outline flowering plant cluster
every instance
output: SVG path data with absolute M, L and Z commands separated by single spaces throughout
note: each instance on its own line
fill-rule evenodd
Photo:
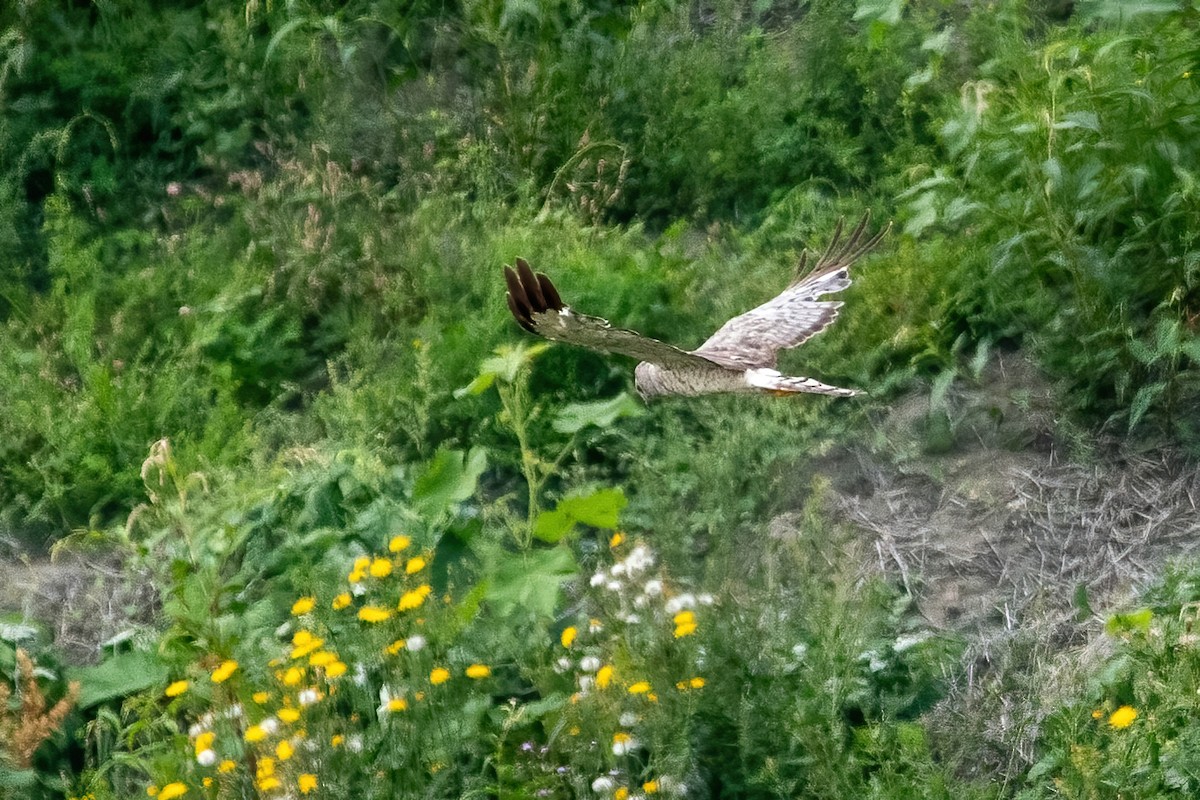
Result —
M 188 729 L 189 768 L 147 791 L 158 800 L 173 800 L 197 786 L 209 796 L 242 796 L 250 786 L 262 797 L 343 796 L 355 777 L 395 769 L 417 784 L 416 776 L 438 774 L 452 758 L 458 737 L 447 721 L 461 711 L 461 699 L 486 695 L 493 668 L 482 660 L 470 658 L 449 634 L 455 629 L 450 597 L 436 598 L 428 580 L 429 554 L 415 552 L 408 536 L 397 535 L 389 541 L 386 553 L 358 556 L 339 589 L 326 597 L 316 593 L 295 599 L 272 656 L 262 665 L 243 665 L 233 658 L 213 658 L 201 679 L 179 679 L 166 687 L 164 694 L 183 709 L 194 696 L 208 706 Z M 383 761 L 362 760 L 368 751 L 390 755 Z
M 713 596 L 683 591 L 670 583 L 647 544 L 630 545 L 620 531 L 609 539 L 609 558 L 603 558 L 580 592 L 578 620 L 561 630 L 554 670 L 572 680 L 572 692 L 563 720 L 568 735 L 559 740 L 563 755 L 579 768 L 593 770 L 588 786 L 598 797 L 631 800 L 658 793 L 682 795 L 686 788 L 682 777 L 690 760 L 689 721 L 696 709 L 707 680 L 702 674 L 703 648 L 695 641 L 703 609 L 714 604 Z

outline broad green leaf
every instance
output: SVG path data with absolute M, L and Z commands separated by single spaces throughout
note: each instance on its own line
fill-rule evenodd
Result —
M 514 345 L 507 345 L 497 348 L 494 355 L 481 362 L 479 373 L 468 385 L 455 391 L 453 396 L 460 398 L 466 395 L 480 395 L 494 384 L 495 380 L 499 379 L 507 383 L 514 381 L 521 370 L 551 346 L 546 341 L 529 345 L 522 344 Z
M 553 548 L 506 555 L 497 568 L 488 586 L 486 599 L 501 617 L 509 616 L 519 609 L 530 612 L 539 617 L 551 618 L 558 607 L 560 588 L 563 583 L 576 575 L 578 568 L 570 551 L 564 547 Z
M 949 27 L 929 36 L 924 39 L 921 44 L 921 49 L 942 54 L 946 53 L 949 49 L 953 32 L 953 27 Z
M 1116 614 L 1109 618 L 1105 627 L 1107 633 L 1112 634 L 1139 631 L 1143 632 L 1148 631 L 1153 618 L 1153 611 L 1147 607 L 1136 611 L 1124 614 Z
M 880 21 L 889 25 L 895 25 L 900 21 L 904 0 L 859 0 L 854 16 L 854 20 L 870 19 Z
M 571 531 L 576 524 L 580 523 L 599 528 L 612 529 L 617 526 L 620 511 L 626 506 L 627 500 L 621 488 L 607 488 L 584 495 L 567 497 L 560 501 L 555 509 L 540 513 L 534 524 L 534 536 L 546 542 L 556 543 Z
M 455 390 L 453 394 L 456 400 L 468 395 L 476 396 L 483 393 L 493 385 L 496 377 L 495 373 L 478 374 L 467 386 Z
M 1129 430 L 1135 428 L 1149 410 L 1153 403 L 1162 395 L 1166 388 L 1166 383 L 1158 382 L 1140 388 L 1136 394 L 1130 406 L 1129 417 Z
M 617 420 L 624 417 L 636 417 L 645 413 L 641 405 L 630 395 L 624 392 L 610 399 L 592 402 L 572 403 L 564 406 L 553 419 L 552 426 L 556 431 L 566 434 L 573 434 L 591 425 L 601 428 L 608 428 Z
M 560 709 L 565 705 L 568 699 L 567 696 L 561 693 L 555 693 L 548 696 L 532 702 L 524 704 L 521 707 L 524 713 L 526 719 L 535 720 Z
M 151 654 L 143 652 L 126 652 L 109 658 L 98 665 L 66 671 L 70 680 L 78 680 L 82 685 L 79 708 L 87 708 L 108 700 L 124 697 L 160 685 L 165 686 L 169 675 L 166 665 Z
M 36 785 L 38 774 L 37 770 L 30 769 L 14 770 L 0 764 L 0 789 L 11 790 L 30 790 Z
M 470 498 L 474 493 L 480 476 L 487 467 L 486 449 L 475 447 L 465 454 L 459 450 L 440 450 L 413 482 L 412 496 L 415 503 L 432 510 L 441 510 Z

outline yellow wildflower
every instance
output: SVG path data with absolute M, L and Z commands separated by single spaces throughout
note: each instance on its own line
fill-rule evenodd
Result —
M 311 596 L 305 596 L 298 599 L 291 608 L 291 614 L 297 616 L 309 613 L 315 606 L 315 598 Z
M 674 638 L 681 638 L 695 633 L 697 626 L 694 622 L 680 624 L 676 626 L 674 633 Z
M 205 788 L 209 788 L 212 786 L 213 780 L 211 776 L 205 776 L 202 780 L 202 784 Z
M 301 712 L 297 709 L 288 707 L 290 708 L 281 708 L 277 714 L 278 718 L 282 721 L 289 724 L 293 723 L 299 720 L 301 716 Z
M 649 693 L 651 687 L 649 683 L 645 681 L 639 681 L 628 687 L 628 694 L 644 694 Z
M 297 667 L 292 667 L 285 671 L 282 678 L 282 682 L 288 686 L 295 686 L 301 683 L 304 679 L 304 671 Z
M 578 633 L 577 628 L 573 626 L 567 626 L 562 632 L 560 638 L 561 643 L 564 648 L 570 648 L 576 638 Z
M 298 788 L 302 794 L 307 794 L 316 789 L 318 785 L 318 780 L 316 775 L 311 773 L 303 773 L 298 778 Z
M 340 610 L 349 606 L 352 601 L 352 595 L 348 592 L 342 592 L 333 599 L 331 606 L 334 610 Z
M 673 621 L 676 626 L 686 624 L 694 624 L 696 620 L 694 612 L 690 610 L 684 610 L 674 614 Z
M 402 535 L 396 535 L 389 541 L 388 548 L 390 552 L 396 553 L 408 548 L 411 544 L 411 540 L 408 536 Z
M 652 794 L 657 793 L 659 789 L 659 783 L 655 780 L 651 780 L 643 783 L 643 790 L 645 794 Z
M 336 748 L 340 746 L 344 743 L 345 739 L 344 735 L 338 734 L 334 734 L 331 738 L 330 742 L 332 747 Z
M 257 777 L 262 778 L 275 774 L 275 762 L 273 758 L 267 757 L 258 758 L 257 765 Z
M 161 789 L 157 795 L 160 800 L 171 800 L 182 796 L 187 793 L 188 789 L 187 784 L 177 781 L 168 784 Z
M 221 683 L 227 680 L 235 672 L 238 667 L 238 662 L 234 660 L 230 659 L 223 662 L 211 675 L 212 682 L 217 683 Z
M 303 629 L 299 630 L 293 635 L 292 640 L 293 645 L 298 646 L 302 646 L 307 644 L 315 638 L 311 632 Z
M 393 655 L 397 655 L 406 645 L 406 640 L 402 638 L 395 641 L 386 648 L 388 654 Z
M 430 674 L 430 684 L 437 685 L 444 683 L 450 679 L 451 673 L 446 668 L 438 667 L 432 670 Z
M 595 678 L 595 683 L 598 688 L 605 689 L 610 685 L 613 676 L 614 668 L 610 665 L 603 665 L 597 672 Z
M 233 760 L 225 759 L 218 766 L 218 772 L 224 774 L 231 772 L 238 766 Z
M 399 712 L 407 710 L 408 704 L 405 698 L 399 697 L 388 699 L 386 706 L 387 711 L 392 712 Z
M 426 561 L 423 557 L 417 556 L 408 560 L 405 567 L 405 571 L 409 575 L 415 574 L 421 570 L 426 566 Z
M 620 787 L 615 791 L 614 796 L 614 800 L 626 800 L 629 796 L 629 790 L 625 787 Z
M 215 738 L 215 734 L 211 731 L 206 731 L 197 735 L 194 744 L 194 749 L 197 754 L 211 748 Z
M 382 622 L 391 617 L 391 611 L 389 610 L 373 606 L 366 606 L 358 611 L 358 618 L 362 621 L 372 623 Z
M 1098 720 L 1103 717 L 1103 710 L 1098 708 L 1093 710 L 1091 714 L 1092 718 Z
M 291 758 L 294 753 L 294 749 L 290 742 L 286 740 L 281 740 L 276 747 L 276 755 L 280 761 L 285 761 Z
M 624 542 L 626 538 L 625 534 L 622 532 L 616 532 L 610 537 L 609 544 L 610 548 L 616 548 Z
M 336 678 L 345 674 L 348 669 L 347 665 L 339 660 L 331 663 L 326 667 L 326 675 L 330 678 Z
M 689 687 L 696 689 L 703 688 L 706 684 L 705 679 L 697 676 L 690 679 L 689 682 Z
M 253 743 L 261 741 L 265 739 L 267 735 L 266 731 L 259 725 L 251 725 L 246 731 L 244 735 L 245 741 Z
M 331 652 L 322 650 L 312 654 L 309 658 L 309 664 L 314 667 L 323 667 L 337 661 L 337 655 Z
M 1134 708 L 1128 705 L 1123 705 L 1111 714 L 1108 721 L 1110 726 L 1116 729 L 1123 729 L 1129 727 L 1137 717 L 1138 713 Z
M 489 666 L 482 664 L 472 664 L 465 671 L 466 676 L 473 679 L 481 679 L 489 677 L 492 674 Z
M 275 775 L 270 775 L 258 780 L 257 785 L 260 791 L 267 792 L 277 789 L 282 785 L 279 779 Z
M 420 607 L 433 590 L 427 583 L 403 594 L 398 605 L 398 610 L 403 611 L 411 610 Z
M 176 697 L 181 695 L 187 691 L 189 687 L 189 682 L 186 680 L 179 680 L 172 683 L 166 688 L 165 693 L 166 697 Z
M 389 559 L 381 558 L 376 558 L 371 562 L 369 570 L 371 575 L 376 578 L 384 578 L 391 574 L 393 568 L 393 564 Z

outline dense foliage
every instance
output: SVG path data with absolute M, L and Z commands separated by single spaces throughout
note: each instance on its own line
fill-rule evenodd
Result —
M 110 645 L 105 662 L 82 675 L 78 710 L 29 762 L 0 767 L 0 791 L 132 796 L 152 783 L 162 796 L 270 796 L 273 779 L 330 796 L 628 796 L 658 792 L 786 797 L 992 797 L 1015 786 L 971 786 L 932 753 L 919 717 L 939 696 L 960 644 L 915 628 L 902 593 L 841 573 L 849 546 L 819 510 L 822 481 L 796 486 L 797 464 L 843 440 L 868 439 L 866 417 L 898 392 L 931 389 L 935 400 L 999 349 L 1028 349 L 1058 388 L 1062 417 L 1072 425 L 1195 450 L 1200 389 L 1200 196 L 1200 13 L 1193 2 L 957 3 L 940 0 L 641 2 L 175 2 L 34 2 L 0 7 L 0 526 L 28 546 L 107 544 L 150 571 L 162 596 L 161 618 Z M 840 216 L 896 220 L 887 248 L 861 265 L 843 321 L 803 353 L 823 379 L 873 388 L 870 402 L 839 406 L 724 398 L 642 407 L 626 395 L 628 366 L 584 352 L 536 348 L 508 320 L 497 267 L 519 254 L 553 274 L 574 305 L 682 344 L 773 293 L 803 247 L 820 247 Z M 1149 797 L 1196 781 L 1176 759 L 1138 789 L 1078 760 L 1074 736 L 1090 754 L 1142 752 L 1113 738 L 1140 731 L 1124 714 L 1107 727 L 1068 708 L 1024 790 Z M 1101 716 L 1163 702 L 1134 672 L 1102 698 Z M 803 506 L 806 519 L 786 536 L 765 539 L 767 519 Z M 14 640 L 33 635 L 23 628 L 0 642 L 0 674 L 21 677 Z M 287 709 L 308 715 L 290 737 L 258 727 Z M 1152 749 L 1188 736 L 1176 722 L 1154 721 Z M 1154 641 L 1129 634 L 1134 658 L 1157 658 Z M 30 725 L 14 699 L 0 725 Z

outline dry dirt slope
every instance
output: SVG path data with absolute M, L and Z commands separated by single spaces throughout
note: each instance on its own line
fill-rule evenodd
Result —
M 1026 363 L 998 360 L 974 383 L 956 388 L 935 411 L 927 398 L 912 398 L 886 414 L 877 424 L 882 446 L 872 454 L 840 454 L 829 473 L 832 485 L 828 515 L 850 525 L 863 573 L 881 574 L 908 589 L 924 622 L 931 628 L 960 632 L 968 642 L 966 667 L 950 698 L 934 713 L 934 733 L 960 764 L 983 775 L 1012 774 L 1033 759 L 1033 744 L 1042 715 L 1080 690 L 1088 666 L 1112 645 L 1101 632 L 1108 613 L 1128 604 L 1174 560 L 1193 558 L 1200 547 L 1200 469 L 1166 453 L 1131 455 L 1086 439 L 1082 433 L 1052 416 L 1049 390 Z

